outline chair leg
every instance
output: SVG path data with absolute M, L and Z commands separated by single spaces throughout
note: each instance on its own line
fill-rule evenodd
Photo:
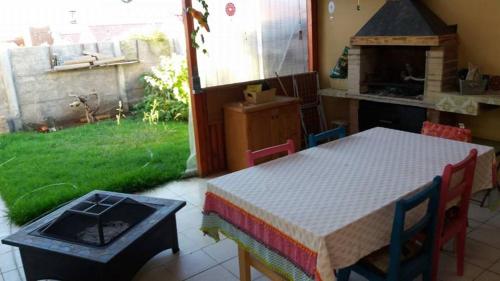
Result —
M 480 203 L 480 207 L 483 208 L 485 205 L 486 201 L 493 189 L 489 189 L 489 191 L 488 189 Z
M 466 230 L 460 232 L 455 239 L 456 245 L 457 266 L 457 275 L 459 276 L 463 276 L 464 272 L 464 266 L 465 250 Z
M 337 280 L 340 281 L 348 281 L 350 276 L 351 270 L 350 268 L 345 268 L 340 270 L 339 269 L 337 276 Z
M 423 272 L 422 281 L 432 281 L 432 268 L 428 270 L 426 270 Z
M 439 265 L 440 257 L 440 253 L 441 247 L 440 245 L 436 245 L 434 251 L 432 255 L 432 259 L 431 276 L 431 280 L 433 281 L 437 281 Z M 440 244 L 439 240 L 437 243 Z

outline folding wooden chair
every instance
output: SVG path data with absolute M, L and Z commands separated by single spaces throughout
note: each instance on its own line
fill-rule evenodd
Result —
M 308 145 L 308 136 L 311 134 L 316 134 L 327 130 L 326 120 L 322 105 L 321 98 L 318 94 L 320 88 L 318 74 L 317 72 L 312 72 L 292 76 L 293 78 L 294 96 L 300 98 L 301 100 L 300 116 L 304 135 L 304 141 L 307 147 Z
M 439 265 L 440 250 L 450 239 L 455 239 L 456 246 L 457 266 L 457 274 L 462 277 L 464 268 L 465 244 L 468 220 L 468 211 L 469 207 L 478 151 L 476 149 L 472 149 L 467 157 L 462 161 L 454 165 L 448 164 L 445 168 L 443 173 L 440 194 L 440 200 L 438 214 L 437 232 L 435 240 L 435 248 L 432 256 L 433 268 L 432 276 L 433 280 L 437 280 L 437 276 Z M 452 207 L 451 211 L 447 210 L 448 205 L 458 200 L 458 206 Z
M 315 135 L 310 133 L 309 137 L 308 148 L 314 147 L 318 145 L 319 142 L 326 140 L 330 140 L 334 138 L 338 139 L 343 138 L 346 136 L 346 131 L 344 127 L 340 127 L 333 129 L 332 129 Z
M 434 123 L 427 121 L 423 124 L 422 130 L 422 134 L 426 135 L 439 137 L 457 141 L 470 142 L 472 141 L 472 137 L 471 130 L 464 128 L 455 127 L 451 126 Z M 495 188 L 500 191 L 500 185 L 499 181 L 498 176 L 500 172 L 500 161 L 497 160 L 493 163 L 492 168 L 492 188 L 487 190 L 485 194 L 481 200 L 472 200 L 480 203 L 480 207 L 484 207 L 487 199 Z M 500 157 L 500 152 L 496 152 L 496 158 L 499 159 Z
M 395 215 L 393 223 L 390 245 L 369 255 L 354 265 L 339 271 L 337 276 L 339 281 L 348 281 L 351 271 L 354 271 L 371 281 L 412 281 L 422 274 L 422 281 L 430 281 L 432 266 L 431 259 L 434 248 L 435 250 L 434 237 L 436 233 L 437 211 L 439 200 L 439 187 L 441 183 L 441 177 L 436 177 L 431 185 L 409 198 L 399 200 L 396 205 Z M 410 226 L 405 227 L 406 215 L 410 211 L 424 203 L 427 199 L 427 209 L 426 214 L 417 222 Z M 423 239 L 417 238 L 423 234 Z

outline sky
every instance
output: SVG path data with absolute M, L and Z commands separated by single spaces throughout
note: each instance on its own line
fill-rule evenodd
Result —
M 70 11 L 76 11 L 75 16 L 78 24 L 87 25 L 121 24 L 132 23 L 144 23 L 161 22 L 168 18 L 181 13 L 181 0 L 134 0 L 130 3 L 126 4 L 119 0 L 0 0 L 0 39 L 5 38 L 12 37 L 24 32 L 30 26 L 38 27 L 47 25 L 60 27 L 68 26 L 72 18 Z

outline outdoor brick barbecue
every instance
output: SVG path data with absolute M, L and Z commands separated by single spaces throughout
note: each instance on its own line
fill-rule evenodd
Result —
M 424 93 L 449 91 L 454 89 L 457 79 L 456 73 L 458 59 L 456 26 L 449 26 L 420 1 L 404 0 L 387 0 L 385 4 L 361 29 L 351 40 L 352 47 L 349 53 L 349 92 L 356 94 L 378 94 L 422 100 Z
M 108 281 L 117 280 L 123 281 L 130 280 L 146 261 L 163 250 L 170 249 L 175 253 L 179 251 L 177 236 L 175 213 L 187 204 L 182 201 L 163 199 L 101 191 L 93 191 L 24 227 L 16 233 L 1 241 L 6 244 L 19 247 L 27 281 L 45 279 L 68 280 L 77 281 L 82 280 L 104 280 Z

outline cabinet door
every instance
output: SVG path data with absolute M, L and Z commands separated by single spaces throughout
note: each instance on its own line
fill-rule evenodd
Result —
M 300 127 L 300 119 L 297 105 L 288 105 L 290 106 L 281 107 L 279 111 L 278 116 L 274 118 L 275 137 L 278 143 L 283 143 L 290 139 L 294 140 L 295 144 L 296 150 L 300 149 L 301 140 Z
M 272 146 L 276 144 L 272 137 L 273 133 L 272 118 L 273 113 L 272 110 L 263 110 L 265 111 L 254 112 L 248 114 L 248 131 L 247 135 L 249 140 L 248 143 L 248 149 L 253 151 L 265 148 Z

